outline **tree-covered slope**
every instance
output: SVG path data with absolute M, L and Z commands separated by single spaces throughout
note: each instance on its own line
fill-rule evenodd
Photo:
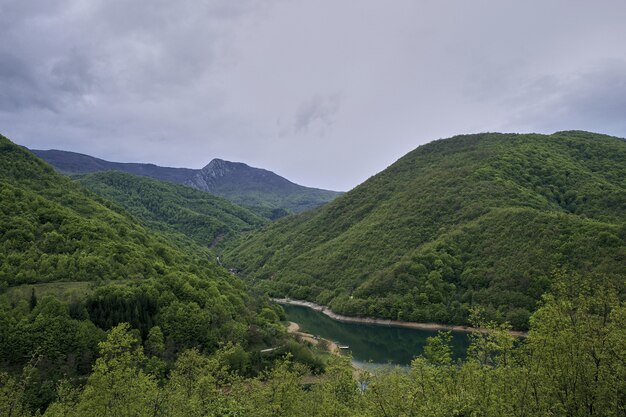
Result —
M 275 219 L 283 216 L 290 212 L 300 212 L 320 206 L 334 199 L 342 193 L 298 185 L 268 170 L 252 167 L 243 163 L 214 159 L 202 169 L 175 168 L 163 167 L 152 164 L 111 162 L 83 154 L 57 150 L 31 150 L 64 174 L 84 174 L 109 171 L 119 171 L 185 185 L 227 199 L 236 204 L 244 206 L 269 219 Z
M 78 184 L 57 173 L 48 165 L 23 148 L 15 145 L 5 138 L 0 136 L 0 282 L 12 284 L 59 281 L 93 281 L 107 279 L 149 278 L 163 275 L 173 271 L 190 271 L 199 264 L 189 256 L 179 251 L 162 237 L 151 233 L 134 223 L 130 216 L 106 206 L 106 201 L 97 201 Z M 218 274 L 217 269 L 208 267 L 202 272 L 211 275 Z
M 111 171 L 79 176 L 79 182 L 89 190 L 106 199 L 117 203 L 134 216 L 146 227 L 166 233 L 176 239 L 181 235 L 188 236 L 196 243 L 205 247 L 213 247 L 225 239 L 233 238 L 242 232 L 253 230 L 267 223 L 266 219 L 225 199 L 181 185 L 120 172 Z
M 604 273 L 623 285 L 626 274 L 626 140 L 584 132 L 560 132 L 552 135 L 477 134 L 436 141 L 417 148 L 380 173 L 333 202 L 317 210 L 284 219 L 244 238 L 226 252 L 225 260 L 275 295 L 306 299 L 327 305 L 337 312 L 408 320 L 464 323 L 470 306 L 481 305 L 493 318 L 512 321 L 516 327 L 524 328 L 537 300 L 550 285 L 550 276 L 559 269 L 588 273 Z

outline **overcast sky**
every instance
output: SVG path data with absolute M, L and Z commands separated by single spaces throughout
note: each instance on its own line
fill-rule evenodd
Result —
M 546 132 L 578 128 L 626 137 L 626 2 L 622 0 L 447 1 L 425 0 L 0 0 L 0 132 L 18 143 L 32 148 L 73 150 L 111 160 L 199 168 L 216 157 L 266 168 L 304 185 L 341 190 L 350 189 L 422 143 L 456 134 L 486 131 Z

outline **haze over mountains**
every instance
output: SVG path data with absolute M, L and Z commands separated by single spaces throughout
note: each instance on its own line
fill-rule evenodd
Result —
M 317 207 L 330 201 L 338 196 L 340 192 L 305 187 L 294 183 L 268 170 L 251 167 L 243 163 L 214 159 L 202 169 L 174 168 L 141 163 L 124 163 L 112 162 L 86 155 L 72 152 L 56 150 L 33 150 L 31 151 L 52 165 L 59 171 L 66 174 L 85 174 L 106 171 L 118 171 L 181 184 L 225 198 L 235 203 L 252 209 L 265 217 L 272 219 L 280 217 L 290 212 L 300 212 Z

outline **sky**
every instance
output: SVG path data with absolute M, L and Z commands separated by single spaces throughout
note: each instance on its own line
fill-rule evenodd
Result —
M 29 148 L 71 150 L 119 162 L 149 162 L 167 166 L 200 168 L 216 157 L 272 170 L 299 184 L 337 190 L 349 190 L 421 144 L 458 134 L 492 131 L 548 133 L 579 129 L 626 137 L 626 0 L 391 0 L 0 0 L 0 133 Z

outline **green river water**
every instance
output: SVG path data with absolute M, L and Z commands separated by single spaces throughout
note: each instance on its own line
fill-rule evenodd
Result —
M 321 313 L 306 307 L 290 305 L 283 305 L 288 320 L 300 324 L 301 331 L 317 335 L 326 339 L 334 341 L 339 345 L 348 345 L 354 362 L 358 365 L 365 365 L 376 366 L 389 364 L 404 366 L 409 365 L 414 357 L 421 354 L 426 343 L 428 337 L 435 336 L 438 332 L 432 331 L 379 325 L 338 322 Z M 454 358 L 464 358 L 469 342 L 468 333 L 458 332 L 452 332 L 452 345 Z

